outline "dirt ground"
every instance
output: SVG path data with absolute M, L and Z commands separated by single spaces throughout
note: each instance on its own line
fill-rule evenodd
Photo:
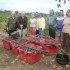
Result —
M 66 65 L 61 65 L 57 63 L 55 59 L 56 59 L 55 56 L 46 56 L 42 55 L 42 57 L 40 61 L 32 65 L 29 64 L 25 62 L 20 60 L 19 57 L 19 55 L 15 54 L 11 51 L 3 48 L 3 45 L 1 40 L 7 36 L 7 35 L 4 31 L 0 29 L 0 70 L 70 70 L 70 63 Z M 70 52 L 68 54 L 70 57 Z

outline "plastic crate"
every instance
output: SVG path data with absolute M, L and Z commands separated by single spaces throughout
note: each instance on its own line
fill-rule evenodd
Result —
M 30 52 L 24 51 L 24 50 L 19 48 L 19 58 L 24 61 L 30 64 L 33 64 L 37 62 L 41 59 L 41 53 L 39 52 Z
M 11 50 L 11 41 L 3 40 L 2 40 L 4 48 L 10 50 Z
M 36 47 L 40 49 L 43 49 L 42 45 L 40 45 L 36 43 L 31 42 L 27 42 L 26 45 L 28 46 L 32 46 Z
M 16 41 L 12 41 L 11 44 L 12 51 L 16 54 L 19 54 L 18 47 L 24 47 L 22 45 L 26 44 L 28 41 L 24 39 L 19 39 Z
M 43 45 L 48 42 L 54 42 L 56 46 L 59 46 L 60 43 L 56 41 L 56 40 L 49 36 L 35 36 L 37 37 L 32 37 L 28 38 L 29 41 L 34 43 Z
M 57 54 L 59 51 L 58 47 L 54 46 L 47 45 L 46 47 L 46 44 L 43 48 L 43 50 L 44 50 L 48 52 L 50 53 L 44 55 L 47 55 L 45 56 Z
M 13 53 L 18 54 L 19 54 L 18 48 L 20 46 L 16 44 L 15 45 L 12 41 L 11 43 L 11 48 Z

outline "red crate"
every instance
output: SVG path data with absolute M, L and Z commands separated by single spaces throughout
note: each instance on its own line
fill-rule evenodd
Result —
M 11 50 L 11 41 L 3 40 L 2 41 L 5 49 Z
M 42 39 L 51 40 L 56 40 L 50 36 L 44 36 L 41 35 L 37 37 L 41 39 L 42 37 Z
M 18 54 L 19 54 L 19 53 L 18 49 L 19 45 L 15 45 L 12 41 L 11 43 L 11 48 L 13 53 Z
M 19 54 L 18 47 L 23 47 L 21 46 L 25 44 L 29 41 L 23 41 L 25 42 L 22 41 L 23 42 L 18 44 L 18 43 L 16 42 L 20 41 L 19 42 L 22 40 L 19 39 L 16 41 L 12 41 L 11 44 L 12 51 L 16 54 Z M 16 43 L 17 43 L 16 45 L 15 43 Z
M 34 43 L 43 45 L 48 42 L 54 42 L 56 46 L 59 46 L 59 42 L 56 41 L 56 40 L 49 36 L 38 36 L 34 37 L 31 37 L 26 40 L 28 40 Z
M 43 49 L 42 45 L 40 45 L 36 43 L 31 42 L 27 42 L 26 45 L 28 46 L 32 46 L 36 47 L 40 49 Z
M 41 59 L 41 53 L 39 52 L 27 52 L 19 48 L 19 55 L 20 59 L 25 61 L 26 62 L 30 64 L 33 64 L 37 62 Z
M 45 56 L 49 55 L 53 55 L 58 53 L 59 51 L 58 47 L 54 46 L 46 45 L 48 46 L 44 46 L 43 49 L 44 50 L 50 53 L 44 55 L 47 55 Z

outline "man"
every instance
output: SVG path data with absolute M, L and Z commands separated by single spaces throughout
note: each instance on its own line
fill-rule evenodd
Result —
M 11 33 L 15 31 L 16 31 L 16 17 L 15 12 L 11 12 L 11 16 L 8 20 L 7 25 L 7 32 L 9 35 L 10 37 L 11 35 Z
M 56 18 L 57 18 L 54 13 L 53 9 L 52 8 L 49 12 L 49 14 L 47 18 L 47 22 L 49 26 L 49 35 L 54 38 L 55 38 L 55 34 L 56 28 L 55 30 L 56 26 L 56 22 L 57 22 Z
M 27 17 L 25 16 L 25 12 L 21 12 L 20 11 L 19 16 L 17 19 L 16 24 L 17 22 L 17 26 L 20 36 L 21 37 L 25 37 L 27 33 Z

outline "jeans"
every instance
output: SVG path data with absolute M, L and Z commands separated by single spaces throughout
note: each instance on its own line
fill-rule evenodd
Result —
M 44 33 L 44 29 L 41 28 L 37 31 L 39 31 L 39 35 L 46 35 Z
M 27 33 L 27 29 L 21 29 L 23 30 L 19 29 L 18 30 L 20 37 L 24 37 L 23 38 L 25 37 Z

